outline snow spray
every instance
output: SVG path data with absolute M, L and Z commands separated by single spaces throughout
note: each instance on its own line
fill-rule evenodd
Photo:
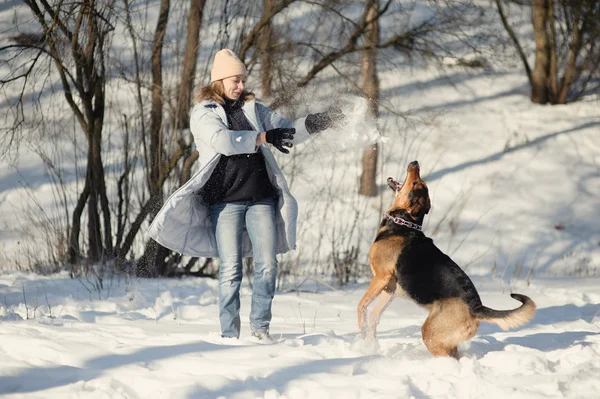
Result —
M 335 96 L 331 96 L 315 100 L 312 93 L 304 92 L 301 96 L 304 101 L 296 107 L 295 111 L 300 113 L 302 110 L 304 115 L 320 112 L 324 112 L 332 107 L 336 107 L 340 108 L 345 116 L 345 118 L 340 124 L 320 132 L 315 138 L 319 146 L 325 146 L 332 152 L 337 152 L 356 149 L 362 149 L 376 142 L 385 142 L 387 138 L 381 135 L 378 129 L 377 120 L 369 112 L 369 108 L 367 100 L 361 96 L 347 93 L 340 93 Z M 304 107 L 306 109 L 299 110 Z

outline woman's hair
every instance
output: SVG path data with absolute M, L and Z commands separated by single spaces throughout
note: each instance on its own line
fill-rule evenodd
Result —
M 218 80 L 211 83 L 210 85 L 202 87 L 195 95 L 194 100 L 198 103 L 205 100 L 212 100 L 222 105 L 225 103 L 223 98 L 224 96 L 224 86 L 222 80 Z M 255 97 L 254 93 L 244 90 L 241 95 L 239 99 L 245 102 L 254 99 Z

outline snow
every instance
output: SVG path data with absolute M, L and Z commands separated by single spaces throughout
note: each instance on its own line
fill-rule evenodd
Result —
M 595 398 L 600 386 L 600 278 L 534 280 L 528 285 L 521 281 L 509 287 L 497 279 L 477 277 L 474 281 L 486 305 L 500 309 L 512 308 L 518 304 L 507 295 L 513 291 L 531 296 L 538 304 L 537 314 L 529 324 L 515 331 L 504 332 L 494 325 L 482 323 L 477 335 L 459 348 L 463 355 L 461 359 L 433 358 L 422 343 L 420 329 L 427 311 L 404 299 L 396 299 L 382 317 L 377 342 L 357 339 L 356 306 L 367 284 L 355 284 L 341 290 L 334 290 L 310 280 L 300 290 L 278 293 L 274 300 L 272 331 L 274 343 L 264 344 L 250 336 L 248 318 L 250 303 L 250 288 L 242 289 L 242 335 L 239 340 L 222 338 L 218 334 L 217 281 L 197 278 L 112 280 L 110 289 L 89 292 L 84 287 L 85 282 L 71 279 L 66 274 L 43 277 L 14 273 L 0 277 L 0 289 L 5 305 L 0 307 L 0 393 L 7 397 L 170 398 L 338 398 L 387 398 L 391 397 L 438 398 L 502 398 Z M 23 302 L 23 289 L 28 305 L 27 312 Z
M 280 267 L 293 267 L 274 300 L 271 332 L 276 341 L 266 344 L 249 336 L 250 288 L 245 280 L 242 291 L 242 335 L 239 340 L 223 339 L 219 335 L 216 280 L 194 278 L 152 279 L 106 276 L 101 289 L 95 288 L 95 279 L 71 278 L 65 273 L 44 276 L 9 270 L 0 274 L 0 396 L 8 398 L 381 398 L 598 398 L 600 390 L 600 167 L 600 99 L 596 94 L 567 106 L 540 106 L 529 103 L 527 81 L 519 65 L 507 70 L 492 64 L 487 71 L 464 69 L 448 58 L 443 69 L 425 65 L 412 68 L 395 61 L 396 52 L 381 52 L 387 66 L 380 69 L 381 92 L 380 117 L 376 123 L 366 117 L 366 103 L 343 89 L 330 70 L 322 73 L 327 82 L 303 89 L 292 106 L 281 111 L 291 117 L 325 110 L 332 97 L 340 102 L 350 121 L 340 130 L 331 129 L 293 150 L 294 158 L 277 154 L 300 206 L 298 250 L 281 258 Z M 507 333 L 484 322 L 473 339 L 460 346 L 461 360 L 433 358 L 422 343 L 420 330 L 427 312 L 406 299 L 396 299 L 382 317 L 376 342 L 357 339 L 356 307 L 369 282 L 364 277 L 338 290 L 324 271 L 330 272 L 332 252 L 359 247 L 359 266 L 367 271 L 366 254 L 382 214 L 391 203 L 392 193 L 384 187 L 388 175 L 402 181 L 408 162 L 417 159 L 430 190 L 433 206 L 423 230 L 472 277 L 485 305 L 504 310 L 519 306 L 509 295 L 512 291 L 530 296 L 539 307 L 533 321 Z M 14 164 L 3 163 L 0 172 L 0 270 L 10 264 L 26 268 L 33 253 L 45 257 L 44 222 L 63 217 L 58 190 L 35 153 L 38 141 L 31 141 Z M 379 141 L 381 195 L 371 199 L 356 196 L 363 144 L 374 140 Z M 76 194 L 78 161 L 71 142 L 62 159 L 66 194 Z M 118 121 L 109 113 L 110 149 L 108 178 L 118 175 Z M 0 2 L 2 39 L 15 29 L 11 21 L 27 17 L 21 6 L 12 11 L 8 1 Z M 120 110 L 133 107 L 128 87 L 107 88 Z M 42 96 L 40 108 L 63 106 L 60 91 Z M 67 111 L 56 127 L 73 123 Z M 207 64 L 208 47 L 202 47 L 200 64 Z M 302 24 L 303 8 L 295 8 L 295 21 Z M 30 210 L 42 210 L 41 221 L 31 217 Z

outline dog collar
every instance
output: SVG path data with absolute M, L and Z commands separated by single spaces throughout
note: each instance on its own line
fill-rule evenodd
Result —
M 413 229 L 420 231 L 422 231 L 422 227 L 418 224 L 407 221 L 399 217 L 394 217 L 384 212 L 383 216 L 385 219 L 389 219 L 393 221 L 393 222 L 397 224 L 406 226 Z

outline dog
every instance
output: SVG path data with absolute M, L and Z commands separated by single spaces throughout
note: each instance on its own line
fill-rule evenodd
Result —
M 431 206 L 427 185 L 421 178 L 419 165 L 416 160 L 408 164 L 406 180 L 401 184 L 392 178 L 387 179 L 388 186 L 396 193 L 392 206 L 382 220 L 375 239 L 369 250 L 369 258 L 373 279 L 358 305 L 358 327 L 362 338 L 375 338 L 377 325 L 383 312 L 395 297 L 402 296 L 407 297 L 429 310 L 429 314 L 422 328 L 422 338 L 428 350 L 435 356 L 459 357 L 458 344 L 473 337 L 479 327 L 480 321 L 495 323 L 505 330 L 520 326 L 528 322 L 535 315 L 536 305 L 530 298 L 524 295 L 513 293 L 511 297 L 521 302 L 521 306 L 512 310 L 494 310 L 483 305 L 474 284 L 462 269 L 436 246 L 421 230 L 424 218 Z M 370 315 L 368 326 L 366 322 L 368 307 L 378 295 L 380 297 Z

